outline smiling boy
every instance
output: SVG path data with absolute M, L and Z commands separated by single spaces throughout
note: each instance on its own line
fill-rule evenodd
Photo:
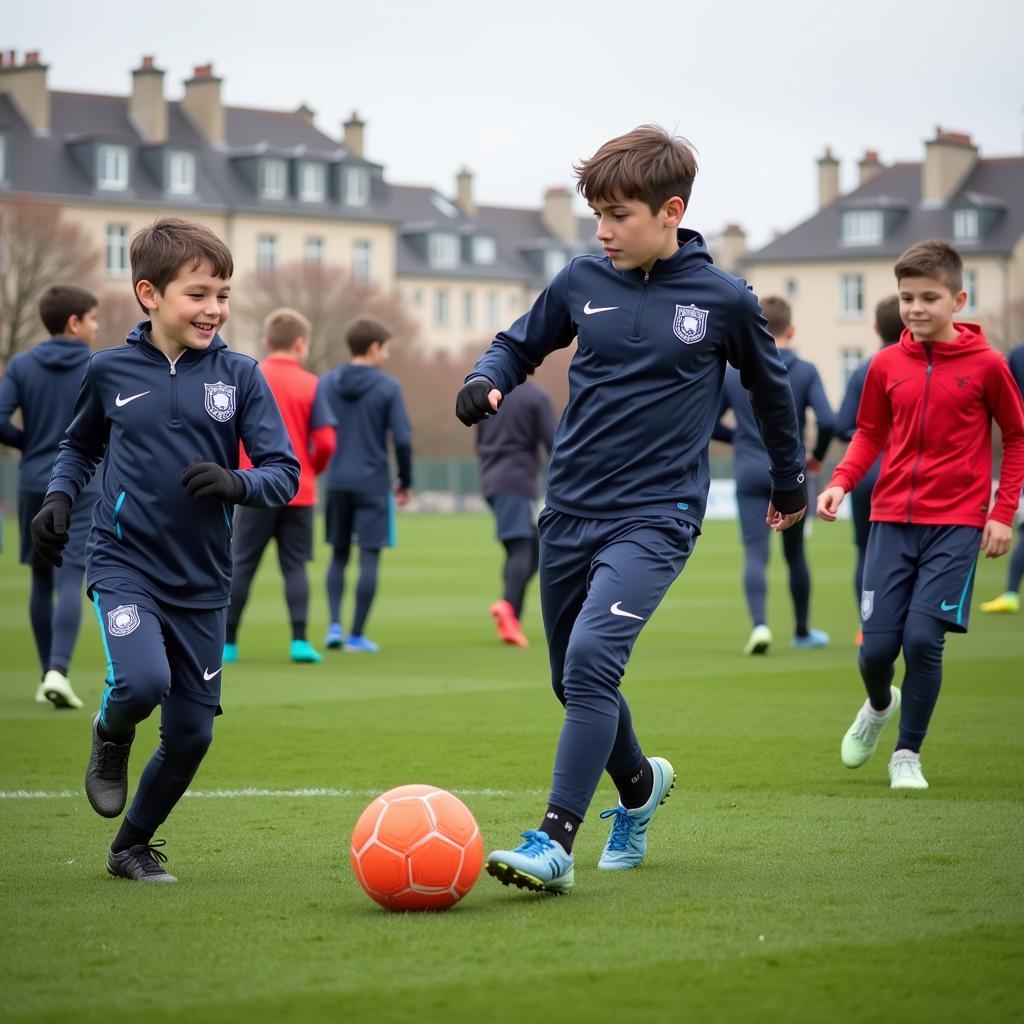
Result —
M 221 664 L 231 573 L 231 514 L 235 503 L 262 508 L 287 504 L 296 493 L 300 470 L 273 396 L 254 359 L 230 351 L 217 332 L 228 319 L 232 256 L 223 242 L 204 226 L 169 216 L 134 235 L 130 252 L 135 296 L 150 319 L 139 323 L 122 346 L 97 353 L 90 360 L 74 412 L 55 463 L 43 507 L 31 525 L 37 552 L 59 565 L 72 503 L 103 459 L 101 488 L 87 550 L 87 585 L 103 635 L 109 683 L 94 721 L 92 749 L 86 774 L 86 794 L 95 811 L 105 817 L 118 817 L 127 800 L 127 764 L 136 725 L 161 706 L 160 744 L 143 771 L 135 797 L 108 852 L 108 873 L 141 882 L 173 882 L 153 835 L 186 790 L 210 744 L 221 693 Z M 255 468 L 238 472 L 239 442 L 244 445 Z
M 889 766 L 891 789 L 927 789 L 919 755 L 941 687 L 945 633 L 967 633 L 973 581 L 979 547 L 990 558 L 1004 556 L 1010 545 L 1014 515 L 1024 479 L 1024 410 L 1005 359 L 989 346 L 978 325 L 953 319 L 966 303 L 961 257 L 947 241 L 933 240 L 914 245 L 895 264 L 901 316 L 906 327 L 898 343 L 875 354 L 867 371 L 853 438 L 829 485 L 818 497 L 818 515 L 833 522 L 846 493 L 854 489 L 884 449 L 885 455 L 873 496 L 861 602 L 863 640 L 858 662 L 868 697 L 841 741 L 841 758 L 846 767 L 857 768 L 871 758 L 886 722 L 900 713 L 899 736 Z M 1000 481 L 994 503 L 990 503 L 992 420 L 1001 426 L 1003 449 Z M 902 690 L 891 685 L 901 648 L 906 668 Z
M 633 868 L 645 858 L 647 826 L 674 784 L 675 772 L 667 758 L 644 756 L 619 685 L 635 640 L 689 557 L 699 534 L 709 487 L 708 444 L 717 415 L 726 363 L 736 366 L 748 391 L 771 463 L 772 489 L 765 520 L 778 531 L 800 520 L 806 503 L 803 451 L 787 374 L 757 301 L 745 283 L 714 267 L 702 236 L 680 227 L 698 166 L 690 145 L 655 126 L 643 126 L 609 142 L 577 168 L 578 189 L 593 209 L 605 257 L 578 256 L 557 274 L 523 317 L 497 336 L 459 392 L 455 413 L 467 426 L 500 412 L 501 399 L 551 352 L 579 340 L 569 368 L 569 400 L 556 432 L 540 529 L 541 600 L 554 692 L 565 708 L 548 805 L 539 827 L 522 833 L 524 844 L 489 854 L 486 869 L 504 883 L 539 891 L 564 892 L 574 885 L 573 842 L 604 770 L 611 776 L 620 797 L 617 806 L 601 814 L 614 820 L 598 867 L 606 871 Z

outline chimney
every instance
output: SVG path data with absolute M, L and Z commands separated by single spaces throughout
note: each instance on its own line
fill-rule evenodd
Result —
M 348 121 L 343 123 L 343 143 L 346 149 L 354 155 L 360 157 L 364 157 L 364 134 L 365 122 L 360 119 L 357 112 L 353 111 Z
M 866 150 L 864 155 L 858 163 L 859 177 L 859 185 L 864 186 L 885 169 L 885 165 L 880 160 L 878 152 L 874 150 Z
M 568 188 L 558 186 L 547 189 L 544 196 L 544 204 L 541 214 L 542 223 L 549 232 L 564 243 L 577 243 L 579 238 L 579 230 L 572 207 L 572 193 Z
M 745 232 L 739 224 L 728 224 L 723 231 L 721 238 L 721 245 L 718 264 L 724 270 L 729 273 L 736 273 L 739 267 L 740 262 L 748 251 Z
M 214 76 L 212 63 L 194 67 L 193 77 L 185 82 L 184 108 L 196 127 L 208 142 L 222 143 L 226 140 L 225 121 L 225 113 L 221 98 L 221 87 L 222 79 Z
M 157 144 L 165 143 L 167 136 L 167 105 L 164 95 L 164 71 L 156 67 L 153 56 L 143 56 L 140 67 L 132 71 L 132 91 L 129 103 L 129 117 L 139 133 L 146 142 Z
M 840 196 L 839 175 L 839 162 L 833 155 L 830 148 L 826 147 L 824 154 L 817 159 L 818 169 L 818 208 L 822 209 L 836 200 Z
M 306 104 L 304 103 L 297 108 L 296 113 L 304 118 L 307 124 L 314 127 L 315 111 Z
M 46 81 L 47 66 L 41 63 L 39 51 L 25 52 L 24 64 L 18 65 L 16 51 L 10 49 L 0 66 L 0 91 L 8 94 L 15 105 L 36 134 L 48 134 L 50 126 L 50 99 Z
M 477 210 L 473 195 L 473 174 L 469 169 L 464 167 L 458 173 L 456 177 L 456 197 L 457 205 L 465 217 L 475 218 Z
M 970 135 L 963 133 L 946 131 L 937 126 L 935 138 L 925 143 L 926 156 L 923 166 L 922 191 L 922 203 L 927 206 L 942 206 L 950 199 L 976 164 L 979 150 L 973 145 Z

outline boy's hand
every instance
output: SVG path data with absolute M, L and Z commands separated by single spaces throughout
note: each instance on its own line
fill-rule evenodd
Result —
M 411 500 L 412 493 L 411 488 L 402 485 L 396 482 L 393 492 L 396 506 L 401 507 L 408 506 Z
M 771 529 L 777 532 L 782 532 L 799 522 L 805 516 L 806 508 L 802 508 L 794 513 L 782 513 L 776 509 L 774 502 L 770 502 L 766 516 L 765 522 Z
M 986 558 L 996 558 L 1005 555 L 1010 549 L 1013 533 L 1012 527 L 991 519 L 986 522 L 981 538 L 980 549 L 986 551 Z
M 209 462 L 195 462 L 184 470 L 181 477 L 181 483 L 186 489 L 190 497 L 197 499 L 213 498 L 237 503 L 245 497 L 245 485 L 235 473 L 215 463 Z
M 33 545 L 37 553 L 47 562 L 56 567 L 62 567 L 62 558 L 61 553 L 68 541 L 68 532 L 71 503 L 70 496 L 62 492 L 56 491 L 46 495 L 40 510 L 31 521 L 30 528 Z
M 836 520 L 838 510 L 844 500 L 846 492 L 840 485 L 827 488 L 818 495 L 817 504 L 817 516 L 825 521 L 832 522 Z
M 493 383 L 485 378 L 477 378 L 463 385 L 458 393 L 456 401 L 456 416 L 465 426 L 472 426 L 498 411 L 503 395 L 494 387 Z
M 800 483 L 797 488 L 785 491 L 776 491 L 773 487 L 766 516 L 765 522 L 773 531 L 782 532 L 799 522 L 805 516 L 807 501 L 807 487 L 805 478 L 802 473 L 799 479 Z

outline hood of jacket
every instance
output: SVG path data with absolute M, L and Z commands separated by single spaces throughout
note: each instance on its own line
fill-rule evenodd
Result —
M 340 397 L 347 401 L 357 402 L 386 379 L 383 373 L 376 367 L 365 365 L 354 365 L 350 364 L 339 368 L 337 383 L 337 390 Z
M 36 360 L 47 369 L 58 372 L 64 372 L 83 369 L 91 354 L 89 346 L 83 342 L 72 338 L 54 338 L 38 344 L 33 350 Z
M 905 353 L 915 359 L 928 360 L 928 351 L 925 346 L 930 345 L 932 358 L 949 358 L 986 351 L 990 348 L 979 324 L 953 322 L 960 335 L 955 341 L 945 342 L 924 342 L 915 340 L 909 329 L 904 329 L 898 344 Z

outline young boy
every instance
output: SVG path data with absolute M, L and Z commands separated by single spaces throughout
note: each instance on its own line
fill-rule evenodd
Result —
M 770 463 L 758 430 L 758 424 L 738 371 L 730 366 L 726 373 L 720 414 L 731 408 L 737 422 L 734 430 L 719 422 L 711 436 L 734 445 L 736 492 L 744 554 L 743 585 L 753 628 L 743 652 L 748 655 L 767 653 L 774 637 L 766 623 L 767 568 L 770 552 L 770 531 L 765 527 L 763 511 L 771 493 Z M 768 296 L 760 303 L 790 379 L 802 437 L 808 408 L 814 410 L 817 438 L 807 468 L 813 473 L 819 472 L 834 431 L 834 416 L 815 366 L 797 356 L 790 346 L 795 335 L 790 304 L 780 297 Z M 791 646 L 800 649 L 827 647 L 830 637 L 822 630 L 809 628 L 811 580 L 804 547 L 804 524 L 802 520 L 781 535 L 796 623 Z
M 388 436 L 392 440 L 398 467 L 398 480 L 393 489 L 393 501 L 399 506 L 406 506 L 411 498 L 412 474 L 411 430 L 398 382 L 380 370 L 389 357 L 389 331 L 379 322 L 365 318 L 355 321 L 347 330 L 347 341 L 352 357 L 350 362 L 325 373 L 321 385 L 337 422 L 338 435 L 342 440 L 328 470 L 328 493 L 325 521 L 327 539 L 334 551 L 326 579 L 330 624 L 325 646 L 355 653 L 376 653 L 379 646 L 365 636 L 365 626 L 376 593 L 380 550 L 394 545 L 391 475 L 388 460 Z M 341 626 L 341 604 L 353 534 L 360 547 L 360 565 L 351 630 L 346 639 Z
M 577 256 L 552 279 L 527 314 L 496 338 L 458 394 L 455 414 L 467 426 L 497 413 L 503 399 L 550 352 L 579 340 L 569 368 L 569 401 L 556 431 L 544 511 L 540 518 L 541 601 L 555 693 L 565 708 L 549 803 L 537 829 L 523 832 L 524 844 L 489 854 L 486 869 L 505 883 L 540 891 L 565 892 L 573 886 L 573 843 L 604 770 L 619 792 L 619 804 L 601 816 L 613 818 L 611 832 L 598 866 L 606 871 L 633 868 L 644 859 L 648 824 L 674 784 L 674 769 L 667 759 L 643 755 L 619 683 L 639 633 L 692 552 L 701 525 L 709 486 L 708 445 L 717 414 L 726 362 L 738 366 L 757 412 L 772 465 L 773 492 L 766 508 L 769 525 L 781 531 L 800 521 L 807 503 L 803 451 L 788 377 L 754 295 L 742 282 L 713 266 L 702 236 L 680 227 L 697 168 L 690 144 L 655 126 L 644 126 L 608 142 L 577 168 L 578 188 L 593 210 L 606 257 Z
M 228 611 L 224 664 L 238 661 L 237 633 L 254 575 L 269 541 L 275 538 L 292 632 L 290 659 L 296 663 L 319 663 L 322 657 L 306 638 L 306 627 L 309 599 L 309 587 L 305 563 L 313 558 L 313 517 L 316 500 L 316 477 L 326 467 L 336 447 L 335 420 L 320 389 L 317 376 L 302 369 L 307 358 L 311 324 L 307 318 L 293 309 L 279 308 L 266 317 L 262 342 L 269 355 L 260 365 L 281 412 L 301 468 L 299 490 L 288 506 L 269 508 L 238 508 L 235 514 L 233 536 L 234 567 Z M 239 467 L 244 470 L 252 466 L 243 451 Z
M 260 507 L 287 504 L 297 491 L 300 470 L 272 394 L 254 359 L 228 351 L 217 330 L 228 320 L 232 255 L 206 226 L 166 216 L 133 236 L 130 252 L 135 297 L 151 318 L 136 325 L 125 345 L 97 353 L 91 359 L 32 534 L 37 552 L 59 565 L 72 504 L 102 459 L 103 472 L 87 550 L 87 586 L 101 627 L 107 659 L 108 686 L 95 719 L 85 786 L 90 805 L 103 817 L 118 817 L 126 803 L 128 761 L 136 724 L 161 706 L 160 745 L 142 772 L 135 798 L 108 852 L 107 869 L 111 875 L 143 882 L 175 882 L 162 865 L 166 857 L 152 837 L 190 784 L 211 742 L 214 716 L 219 713 L 222 650 L 231 571 L 231 515 L 235 502 Z M 243 443 L 256 468 L 238 472 L 239 443 Z
M 919 754 L 940 691 L 945 633 L 967 631 L 972 587 L 979 546 L 991 559 L 1005 554 L 1011 544 L 1013 519 L 1024 478 L 1024 410 L 1005 359 L 988 345 L 978 325 L 953 320 L 965 304 L 960 254 L 944 240 L 919 242 L 904 253 L 895 266 L 904 331 L 898 344 L 875 354 L 867 374 L 854 437 L 829 486 L 818 497 L 818 513 L 833 522 L 846 493 L 854 489 L 883 450 L 886 454 L 873 496 L 861 605 L 863 639 L 858 664 L 869 697 L 841 741 L 841 759 L 848 768 L 860 767 L 873 754 L 885 723 L 900 712 L 899 736 L 888 768 L 892 789 L 927 789 Z M 1003 456 L 999 489 L 991 506 L 991 425 L 994 418 L 1003 433 Z M 902 648 L 906 668 L 902 691 L 891 685 L 895 662 Z
M 480 467 L 481 490 L 494 515 L 497 537 L 506 554 L 503 570 L 503 598 L 491 605 L 490 612 L 496 623 L 499 638 L 506 644 L 524 647 L 529 645 L 520 624 L 526 588 L 537 571 L 539 562 L 539 540 L 535 516 L 542 451 L 551 453 L 556 421 L 554 409 L 548 396 L 531 381 L 526 381 L 502 402 L 502 417 L 485 418 L 476 427 L 476 446 Z
M 850 495 L 854 540 L 857 550 L 854 582 L 856 599 L 859 606 L 863 585 L 864 561 L 870 529 L 871 496 L 879 474 L 882 458 L 880 454 Z M 871 357 L 854 370 L 849 380 L 837 417 L 837 436 L 840 441 L 850 442 L 856 428 L 856 417 Z M 897 343 L 903 330 L 899 299 L 896 294 L 881 300 L 876 307 L 874 328 L 883 349 Z M 857 644 L 863 639 L 858 630 Z
M 61 567 L 55 569 L 32 550 L 30 523 L 40 510 L 59 443 L 71 418 L 92 345 L 98 333 L 97 300 L 91 292 L 77 286 L 60 285 L 48 288 L 39 301 L 39 315 L 51 338 L 12 359 L 0 384 L 0 443 L 20 449 L 19 480 L 20 562 L 31 567 L 29 616 L 41 666 L 41 680 L 36 693 L 36 702 L 51 702 L 55 708 L 81 708 L 82 702 L 73 691 L 68 674 L 81 620 L 85 549 L 89 530 L 91 509 L 100 492 L 94 484 L 83 490 L 76 501 L 74 523 Z M 16 408 L 21 408 L 23 427 L 18 429 L 9 419 Z

